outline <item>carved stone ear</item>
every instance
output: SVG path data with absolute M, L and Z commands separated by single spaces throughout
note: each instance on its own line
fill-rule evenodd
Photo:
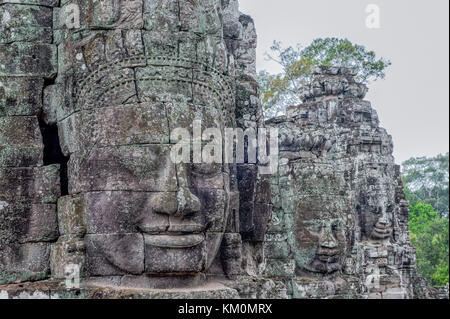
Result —
M 230 279 L 238 275 L 242 274 L 242 242 L 241 235 L 237 233 L 225 233 L 223 239 L 221 249 L 221 260 L 224 272 L 226 276 Z

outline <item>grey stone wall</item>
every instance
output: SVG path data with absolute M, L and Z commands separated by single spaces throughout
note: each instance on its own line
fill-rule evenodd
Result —
M 54 7 L 58 1 L 0 1 L 0 179 L 0 284 L 34 280 L 42 280 L 50 277 L 50 244 L 58 238 L 56 203 L 60 195 L 59 178 L 59 165 L 44 166 L 44 147 L 39 120 L 42 110 L 42 93 L 46 82 L 54 78 L 57 72 L 57 49 L 52 36 L 52 15 Z

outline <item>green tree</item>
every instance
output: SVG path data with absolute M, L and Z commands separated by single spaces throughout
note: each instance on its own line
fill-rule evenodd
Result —
M 403 178 L 407 199 L 415 206 L 420 200 L 433 206 L 440 216 L 448 218 L 449 210 L 449 153 L 446 154 L 430 158 L 423 157 L 419 158 L 412 158 L 406 161 L 402 164 Z
M 431 205 L 419 201 L 416 205 L 411 205 L 410 210 L 409 228 L 412 245 L 417 249 L 417 266 L 420 272 L 432 285 L 443 286 L 449 281 L 449 223 L 447 218 L 441 218 Z
M 358 70 L 356 78 L 359 82 L 367 83 L 385 77 L 384 70 L 392 63 L 382 58 L 377 59 L 375 52 L 367 50 L 364 46 L 353 43 L 346 39 L 330 38 L 320 38 L 315 40 L 308 46 L 303 48 L 299 45 L 295 48 L 291 47 L 283 48 L 280 42 L 275 41 L 271 48 L 272 54 L 267 54 L 268 58 L 279 63 L 282 67 L 282 73 L 273 75 L 265 71 L 261 71 L 258 77 L 260 82 L 262 103 L 266 113 L 266 117 L 271 117 L 284 113 L 287 106 L 300 104 L 300 89 L 310 81 L 312 68 L 316 66 L 325 66 L 348 67 L 354 68 Z
M 433 206 L 420 202 L 413 206 L 410 206 L 409 227 L 410 232 L 414 234 L 419 234 L 424 233 L 425 229 L 429 226 L 431 222 L 435 220 L 439 217 L 438 213 L 434 210 Z

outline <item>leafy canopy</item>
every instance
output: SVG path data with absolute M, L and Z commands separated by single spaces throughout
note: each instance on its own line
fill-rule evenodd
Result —
M 423 157 L 419 158 L 412 158 L 406 161 L 402 165 L 403 177 L 406 198 L 410 201 L 410 207 L 409 226 L 411 242 L 417 251 L 417 266 L 421 274 L 427 279 L 430 284 L 438 286 L 444 286 L 449 280 L 449 222 L 448 218 L 449 204 L 449 153 L 445 155 L 440 155 L 430 158 Z
M 353 43 L 346 39 L 330 38 L 320 38 L 315 40 L 308 46 L 303 48 L 299 45 L 295 48 L 291 47 L 283 48 L 280 42 L 275 41 L 271 48 L 272 54 L 266 54 L 269 59 L 275 61 L 281 65 L 283 70 L 280 74 L 272 75 L 265 71 L 261 71 L 258 76 L 260 82 L 262 103 L 266 112 L 267 117 L 275 116 L 284 113 L 287 106 L 300 104 L 300 88 L 306 85 L 311 79 L 311 72 L 313 67 L 321 66 L 349 67 L 358 69 L 356 80 L 363 83 L 367 83 L 385 77 L 384 70 L 392 63 L 382 58 L 377 59 L 375 52 L 367 50 L 364 46 Z
M 421 201 L 428 204 L 432 205 L 441 217 L 448 217 L 449 213 L 449 153 L 430 158 L 423 157 L 419 158 L 412 158 L 406 161 L 402 164 L 403 172 L 403 179 L 408 197 L 412 205 L 414 205 Z
M 417 265 L 419 271 L 432 285 L 439 286 L 445 286 L 449 281 L 449 220 L 446 218 L 441 218 L 431 205 L 419 202 L 415 205 L 410 207 L 410 217 L 409 224 L 411 243 L 416 249 Z

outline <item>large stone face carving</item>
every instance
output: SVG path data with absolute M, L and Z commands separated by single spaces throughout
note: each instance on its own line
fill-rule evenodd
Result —
M 198 284 L 214 263 L 211 272 L 232 275 L 241 273 L 241 243 L 239 215 L 238 170 L 236 165 L 195 163 L 189 164 L 175 164 L 169 155 L 179 136 L 170 135 L 176 128 L 187 128 L 192 134 L 194 121 L 201 121 L 201 129 L 215 128 L 221 131 L 236 127 L 236 103 L 245 103 L 236 94 L 236 82 L 240 84 L 233 54 L 224 40 L 222 10 L 234 10 L 215 0 L 191 1 L 118 1 L 78 1 L 81 11 L 81 30 L 66 30 L 60 24 L 60 65 L 56 84 L 47 88 L 49 120 L 57 122 L 63 153 L 70 158 L 68 165 L 69 192 L 71 196 L 60 200 L 59 211 L 60 219 L 74 219 L 70 214 L 77 214 L 78 223 L 61 236 L 53 251 L 52 266 L 54 273 L 62 277 L 67 259 L 85 265 L 85 274 L 92 282 L 144 287 L 169 288 Z M 246 207 L 246 213 L 258 212 L 259 220 L 250 220 L 251 241 L 262 241 L 269 213 L 270 198 L 264 202 L 251 196 L 247 201 L 265 208 Z M 247 184 L 260 185 L 256 166 L 255 174 L 240 179 Z M 193 141 L 194 152 L 200 147 L 209 140 Z M 64 250 L 67 245 L 76 247 L 70 254 Z M 236 48 L 241 46 L 239 37 L 234 39 Z M 259 235 L 254 235 L 256 222 Z M 256 80 L 247 77 L 247 82 Z

